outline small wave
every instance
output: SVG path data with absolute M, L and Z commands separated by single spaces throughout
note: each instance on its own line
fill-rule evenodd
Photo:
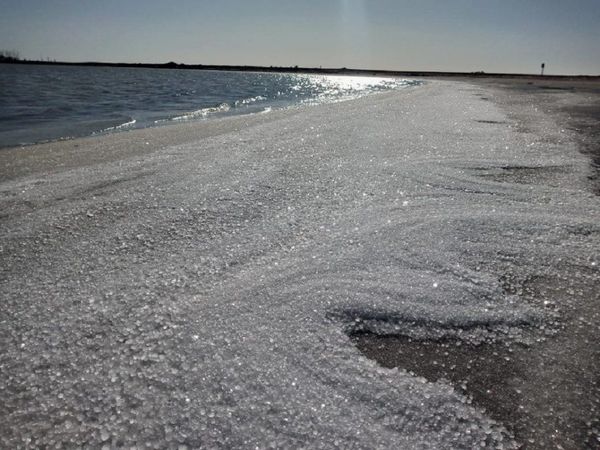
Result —
M 120 129 L 132 126 L 133 125 L 137 123 L 136 119 L 133 119 L 125 123 L 119 125 L 113 128 L 116 129 Z
M 267 100 L 267 98 L 263 96 L 259 95 L 258 96 L 252 97 L 246 99 L 240 100 L 235 101 L 234 106 L 237 107 L 243 105 L 247 105 L 261 101 Z
M 191 112 L 185 114 L 180 116 L 176 116 L 172 118 L 156 120 L 155 124 L 173 121 L 184 121 L 196 119 L 206 117 L 212 114 L 228 112 L 232 107 L 227 103 L 222 103 L 217 106 L 205 108 Z
M 131 127 L 132 126 L 137 123 L 136 119 L 131 119 L 130 121 L 114 126 L 105 128 L 98 132 L 101 133 L 119 130 Z

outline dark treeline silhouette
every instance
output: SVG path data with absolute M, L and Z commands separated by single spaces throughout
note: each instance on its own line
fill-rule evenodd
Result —
M 258 72 L 326 74 L 347 75 L 405 76 L 410 77 L 460 77 L 527 78 L 536 78 L 540 75 L 532 74 L 504 73 L 487 73 L 483 71 L 469 72 L 423 71 L 400 71 L 367 69 L 331 68 L 314 67 L 284 66 L 225 65 L 183 64 L 171 61 L 167 63 L 121 63 L 99 62 L 65 62 L 46 60 L 31 60 L 19 59 L 17 52 L 0 51 L 0 63 L 35 65 L 50 65 L 96 67 L 146 68 L 157 69 L 198 70 L 237 71 Z M 545 75 L 544 79 L 596 79 L 600 76 L 584 75 Z
M 12 50 L 0 50 L 0 63 L 20 62 L 19 52 Z

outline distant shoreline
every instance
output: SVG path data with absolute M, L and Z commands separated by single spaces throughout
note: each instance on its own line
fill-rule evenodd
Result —
M 282 73 L 301 73 L 335 75 L 391 76 L 424 77 L 457 77 L 480 78 L 506 78 L 572 80 L 600 80 L 600 75 L 546 75 L 510 73 L 489 73 L 481 71 L 473 72 L 427 71 L 400 71 L 369 69 L 308 67 L 292 66 L 288 67 L 282 66 L 234 65 L 181 64 L 173 62 L 159 64 L 143 63 L 80 62 L 39 61 L 33 60 L 16 60 L 7 59 L 0 60 L 0 64 L 7 64 L 59 66 L 102 67 L 159 69 L 228 71 L 251 72 Z

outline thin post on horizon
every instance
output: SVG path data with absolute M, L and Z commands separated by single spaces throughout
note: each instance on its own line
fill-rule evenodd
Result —
M 542 63 L 541 66 L 541 76 L 543 76 L 544 75 L 545 63 Z

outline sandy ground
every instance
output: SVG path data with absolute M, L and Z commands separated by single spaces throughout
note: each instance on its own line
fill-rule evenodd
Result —
M 501 345 L 461 346 L 455 341 L 415 341 L 402 336 L 378 336 L 371 334 L 357 334 L 354 341 L 366 355 L 387 367 L 404 367 L 431 380 L 448 379 L 458 386 L 493 417 L 508 426 L 515 434 L 523 448 L 533 449 L 562 448 L 568 449 L 599 448 L 600 410 L 600 325 L 600 285 L 597 279 L 582 281 L 578 274 L 580 268 L 557 263 L 562 272 L 559 280 L 542 276 L 529 278 L 511 274 L 504 277 L 507 291 L 518 295 L 530 302 L 546 301 L 561 310 L 561 331 L 549 340 L 535 345 L 508 349 Z M 590 158 L 589 190 L 600 195 L 600 81 L 567 81 L 538 79 L 492 79 L 467 81 L 486 89 L 481 98 L 499 105 L 519 131 L 539 131 L 544 120 L 553 120 L 555 129 L 568 136 L 554 141 L 560 146 L 566 138 L 577 143 L 578 150 Z M 553 173 L 543 176 L 527 168 L 506 169 L 504 173 L 495 177 L 499 180 L 526 184 L 552 181 Z M 572 297 L 576 291 L 581 300 L 565 309 L 564 298 Z
M 598 90 L 596 85 L 562 85 L 488 80 L 484 82 L 430 81 L 425 87 L 312 108 L 158 128 L 0 151 L 0 225 L 2 265 L 0 441 L 7 448 L 80 445 L 101 447 L 148 446 L 159 448 L 229 447 L 418 448 L 598 448 L 598 291 L 599 205 L 596 179 Z

